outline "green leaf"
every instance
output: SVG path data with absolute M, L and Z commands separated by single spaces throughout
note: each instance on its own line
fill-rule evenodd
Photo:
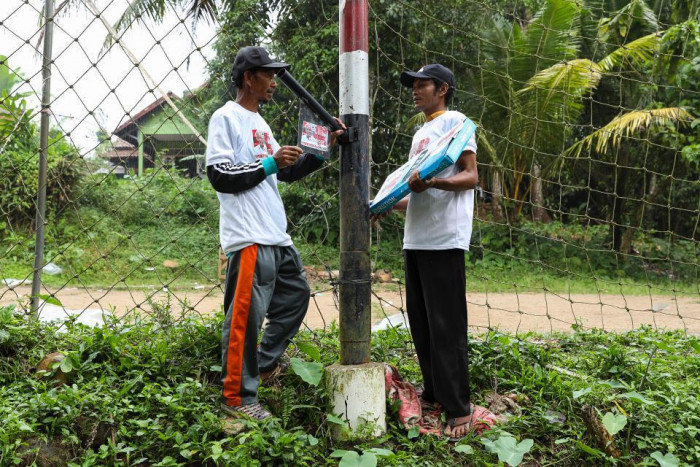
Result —
M 49 304 L 58 306 L 62 306 L 62 304 L 57 298 L 47 294 L 40 294 L 38 297 L 42 300 Z
M 662 350 L 669 351 L 667 352 L 674 353 L 675 349 L 665 342 L 655 341 L 652 343 L 658 348 Z
M 695 351 L 700 353 L 700 341 L 692 340 L 694 341 L 690 341 L 690 345 Z
M 339 463 L 339 467 L 375 467 L 377 464 L 377 458 L 373 453 L 369 452 L 365 453 L 361 455 L 354 451 L 348 451 L 341 459 Z
M 67 358 L 65 358 L 61 361 L 60 366 L 60 370 L 64 373 L 68 373 L 72 371 L 73 369 L 73 365 L 71 360 Z
M 329 422 L 337 424 L 342 426 L 346 426 L 347 422 L 341 418 L 335 415 L 329 414 L 327 414 L 326 419 Z
M 312 343 L 308 342 L 297 342 L 296 344 L 300 351 L 309 357 L 313 360 L 317 362 L 321 362 L 321 356 L 319 348 Z
M 307 362 L 297 358 L 291 358 L 291 367 L 294 373 L 298 375 L 302 380 L 313 386 L 318 386 L 323 376 L 323 364 L 316 362 Z
M 393 451 L 387 449 L 379 448 L 372 448 L 365 451 L 364 450 L 365 453 L 370 452 L 380 457 L 389 457 L 395 455 Z
M 576 399 L 580 398 L 582 396 L 591 392 L 592 388 L 593 387 L 587 387 L 585 388 L 577 391 L 573 391 L 573 398 Z
M 473 454 L 474 452 L 472 446 L 468 445 L 458 445 L 455 447 L 455 451 L 460 453 L 467 454 Z
M 630 392 L 622 394 L 619 396 L 625 398 L 642 403 L 646 405 L 651 405 L 655 404 L 655 402 L 647 399 L 643 396 L 640 394 L 636 392 Z
M 660 467 L 679 467 L 679 461 L 677 457 L 670 453 L 662 455 L 660 451 L 655 451 L 649 456 L 654 459 L 659 463 Z
M 214 442 L 211 447 L 212 451 L 211 459 L 215 461 L 218 460 L 221 456 L 223 452 L 222 445 L 218 442 Z
M 420 434 L 420 429 L 418 426 L 414 426 L 408 430 L 408 438 L 411 439 L 417 438 Z
M 340 449 L 336 449 L 338 450 L 334 450 L 330 455 L 330 457 L 342 458 L 346 454 L 353 451 L 351 451 Z
M 525 454 L 528 453 L 534 444 L 533 439 L 526 439 L 518 443 L 514 437 L 506 435 L 501 435 L 495 442 L 487 439 L 482 439 L 482 442 L 489 452 L 496 453 L 498 456 L 499 461 L 506 463 L 512 467 L 518 466 L 522 461 Z
M 598 384 L 602 386 L 606 386 L 615 389 L 625 389 L 629 386 L 621 382 L 612 380 L 610 381 L 600 381 Z
M 307 434 L 307 442 L 308 442 L 310 446 L 314 446 L 318 445 L 319 441 L 318 438 L 314 437 L 313 435 Z
M 603 417 L 602 422 L 604 426 L 610 435 L 615 435 L 626 426 L 627 422 L 627 417 L 621 414 L 615 414 L 611 412 L 607 412 Z
M 34 430 L 31 426 L 26 423 L 20 420 L 18 428 L 20 431 L 33 432 Z
M 574 440 L 575 443 L 577 447 L 586 453 L 597 457 L 604 457 L 605 455 L 603 452 L 589 446 L 577 440 Z

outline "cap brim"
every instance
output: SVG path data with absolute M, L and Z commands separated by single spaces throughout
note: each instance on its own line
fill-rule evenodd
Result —
M 400 81 L 404 86 L 408 87 L 412 87 L 415 79 L 428 79 L 432 77 L 428 75 L 423 73 L 418 72 L 404 71 L 400 77 Z
M 260 66 L 259 68 L 278 69 L 286 69 L 290 68 L 291 65 L 281 62 L 272 62 L 272 63 Z

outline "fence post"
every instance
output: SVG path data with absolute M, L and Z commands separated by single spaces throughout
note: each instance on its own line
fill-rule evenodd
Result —
M 347 426 L 333 426 L 330 433 L 336 440 L 370 436 L 378 437 L 386 432 L 386 413 L 384 363 L 370 363 L 371 289 L 370 279 L 369 170 L 369 95 L 368 50 L 368 0 L 340 0 L 340 116 L 348 128 L 349 142 L 341 146 L 340 173 L 340 275 L 339 281 L 340 329 L 340 364 L 327 367 L 325 376 L 333 414 L 340 414 Z
M 41 285 L 41 273 L 43 265 L 45 234 L 46 191 L 47 187 L 47 163 L 48 141 L 50 121 L 50 95 L 51 73 L 53 31 L 54 11 L 54 0 L 45 0 L 44 30 L 42 80 L 43 84 L 42 91 L 42 101 L 40 127 L 40 146 L 37 201 L 36 223 L 35 252 L 32 287 L 31 306 L 31 315 L 36 315 L 39 309 Z
M 370 243 L 369 207 L 369 107 L 368 44 L 368 0 L 340 0 L 340 23 L 339 27 L 340 59 L 339 75 L 340 91 L 340 114 L 345 124 L 354 130 L 349 144 L 342 145 L 340 163 L 340 274 L 339 293 L 341 364 L 345 365 L 366 363 L 370 361 L 371 292 L 369 247 Z

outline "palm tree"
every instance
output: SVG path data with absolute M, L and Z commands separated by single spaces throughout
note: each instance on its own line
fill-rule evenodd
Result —
M 237 3 L 237 0 L 129 0 L 129 3 L 113 27 L 114 31 L 119 34 L 123 33 L 137 23 L 145 24 L 149 22 L 160 23 L 168 10 L 185 12 L 185 17 L 191 19 L 193 30 L 198 22 L 203 20 L 209 23 L 216 22 L 225 14 L 234 10 Z M 54 16 L 72 9 L 85 6 L 92 11 L 93 0 L 64 0 L 55 8 Z M 104 50 L 108 49 L 115 41 L 114 35 L 108 34 L 105 39 Z M 36 47 L 37 51 L 43 39 L 43 31 L 41 31 Z M 41 14 L 41 21 L 43 22 L 44 10 Z
M 542 205 L 541 178 L 563 160 L 560 155 L 572 153 L 567 144 L 582 113 L 587 98 L 597 87 L 606 74 L 617 74 L 626 69 L 640 69 L 650 63 L 659 47 L 659 33 L 652 33 L 622 45 L 596 61 L 586 58 L 578 58 L 583 40 L 582 31 L 591 30 L 586 21 L 587 11 L 580 3 L 569 0 L 548 0 L 526 28 L 496 20 L 483 41 L 482 58 L 477 84 L 483 96 L 484 105 L 481 122 L 483 130 L 480 142 L 496 170 L 492 175 L 495 181 L 491 186 L 501 186 L 504 193 L 494 193 L 495 203 L 502 196 L 515 203 L 513 214 L 520 215 L 528 196 L 532 199 L 534 218 L 541 217 Z M 631 123 L 638 114 L 631 113 L 628 119 L 621 116 L 614 122 L 618 125 L 629 123 L 629 131 L 654 128 L 653 122 L 646 126 Z M 684 120 L 686 114 L 680 109 L 658 109 L 657 113 L 672 121 Z M 601 129 L 594 138 L 614 138 L 612 134 Z M 605 24 L 616 24 L 619 19 Z

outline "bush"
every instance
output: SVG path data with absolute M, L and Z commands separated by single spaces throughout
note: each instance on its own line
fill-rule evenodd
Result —
M 29 141 L 15 145 L 4 153 L 0 161 L 0 204 L 4 220 L 0 222 L 0 231 L 7 229 L 27 229 L 33 224 L 36 214 L 36 204 L 38 185 L 39 147 L 34 126 L 30 124 L 31 128 L 26 129 L 24 137 L 30 137 Z M 48 153 L 47 194 L 46 209 L 47 217 L 62 212 L 73 202 L 75 192 L 83 176 L 82 161 L 76 148 L 66 140 L 62 134 L 53 131 L 50 138 Z
M 127 225 L 136 226 L 159 225 L 164 221 L 178 222 L 187 225 L 198 222 L 203 222 L 213 226 L 217 225 L 218 217 L 218 202 L 215 192 L 207 180 L 185 177 L 178 170 L 159 167 L 155 169 L 147 170 L 142 177 L 118 180 L 114 176 L 101 174 L 89 176 L 82 187 L 80 198 L 81 207 L 93 207 Z

